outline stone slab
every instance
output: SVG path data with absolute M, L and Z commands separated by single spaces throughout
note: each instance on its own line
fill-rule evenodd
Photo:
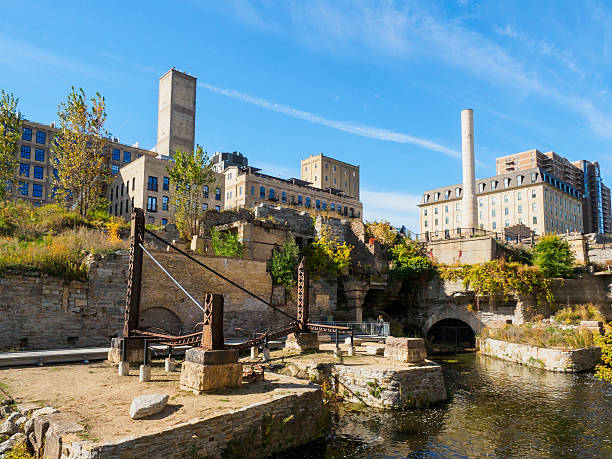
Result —
M 407 349 L 398 348 L 392 347 L 386 347 L 384 350 L 384 356 L 389 359 L 403 362 L 410 363 L 421 362 L 427 358 L 427 354 L 425 348 Z
M 160 413 L 165 409 L 169 398 L 169 394 L 145 394 L 137 397 L 133 399 L 130 409 L 130 417 L 133 419 L 140 419 Z
M 304 333 L 296 334 L 292 333 L 287 336 L 285 343 L 285 349 L 297 350 L 301 352 L 308 351 L 315 351 L 319 349 L 319 344 L 318 339 L 316 333 Z
M 231 363 L 211 365 L 205 365 L 193 362 L 185 361 L 182 365 L 180 380 L 180 385 L 181 389 L 188 390 L 198 394 L 211 390 L 232 387 L 236 387 L 242 385 L 243 367 L 242 363 Z
M 383 355 L 385 351 L 385 346 L 383 345 L 370 345 L 366 346 L 366 353 L 370 355 Z
M 238 362 L 239 356 L 239 350 L 206 350 L 202 348 L 191 348 L 186 351 L 185 356 L 185 361 L 205 365 L 214 365 L 234 363 Z
M 396 337 L 388 336 L 385 341 L 385 346 L 389 347 L 401 349 L 420 349 L 425 347 L 424 340 L 423 338 L 418 338 Z

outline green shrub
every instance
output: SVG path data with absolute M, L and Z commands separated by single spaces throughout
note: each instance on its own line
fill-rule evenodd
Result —
M 434 270 L 434 266 L 431 260 L 425 254 L 418 242 L 408 239 L 403 239 L 390 248 L 391 260 L 393 264 L 392 273 L 404 277 L 417 278 Z
M 30 453 L 27 445 L 25 441 L 21 441 L 10 450 L 4 454 L 3 459 L 34 459 L 35 457 Z
M 332 234 L 327 226 L 323 226 L 320 231 L 315 241 L 307 246 L 304 251 L 309 272 L 315 278 L 320 275 L 339 276 L 343 274 L 350 264 L 351 260 L 350 255 L 353 247 L 345 242 L 341 244 Z
M 273 250 L 269 265 L 272 280 L 275 285 L 282 285 L 288 288 L 292 288 L 296 285 L 297 275 L 297 269 L 299 262 L 299 247 L 292 241 L 286 241 L 280 249 Z
M 243 246 L 240 242 L 237 234 L 229 231 L 223 232 L 211 227 L 211 233 L 212 245 L 215 255 L 222 256 L 242 258 L 243 256 Z
M 557 235 L 552 234 L 548 234 L 541 237 L 540 241 L 536 245 L 534 249 L 533 263 L 540 268 L 544 275 L 550 278 L 559 277 L 568 278 L 571 274 L 573 269 L 574 255 L 571 250 L 568 242 Z
M 596 366 L 596 377 L 603 381 L 606 381 L 612 384 L 612 325 L 607 325 L 604 335 L 598 335 L 596 338 L 596 344 L 600 346 L 602 350 L 601 363 Z
M 597 307 L 591 304 L 586 305 L 580 305 L 564 308 L 556 312 L 554 316 L 554 320 L 559 323 L 566 324 L 578 324 L 583 320 L 590 320 L 605 321 L 605 318 Z

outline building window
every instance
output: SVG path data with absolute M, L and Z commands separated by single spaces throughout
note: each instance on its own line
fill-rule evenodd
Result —
M 531 192 L 531 196 L 532 198 L 536 198 L 537 192 L 536 194 L 536 189 L 532 189 Z
M 522 205 L 518 205 L 518 209 L 517 209 L 519 214 L 522 214 Z
M 320 209 L 321 207 L 320 200 L 318 199 L 316 199 L 315 203 L 316 209 Z
M 322 209 L 325 210 L 327 209 L 327 205 L 326 201 L 322 201 Z
M 162 210 L 168 210 L 169 204 L 169 199 L 167 196 L 163 196 L 162 199 Z
M 428 227 L 428 222 L 426 219 L 424 222 L 424 227 Z
M 118 149 L 113 149 L 112 154 L 112 160 L 116 161 L 120 161 L 120 150 Z
M 484 203 L 483 199 L 479 199 L 479 207 L 483 207 Z
M 535 216 L 534 215 L 532 219 L 533 223 L 533 224 L 537 224 L 537 217 Z
M 20 163 L 19 174 L 21 176 L 29 177 L 30 165 L 28 164 Z
M 43 179 L 44 169 L 43 167 L 39 166 L 34 166 L 34 178 L 39 179 Z
M 505 227 L 509 227 L 510 225 L 510 224 L 509 220 L 505 220 Z
M 42 131 L 37 131 L 36 134 L 36 143 L 45 145 L 44 144 L 46 143 L 46 132 Z
M 448 199 L 450 196 L 451 192 L 450 190 L 446 190 L 445 192 L 445 196 L 444 194 L 445 199 Z
M 499 183 L 495 180 L 494 180 L 492 181 L 491 182 L 491 190 L 493 190 L 493 191 L 497 189 L 497 184 Z
M 424 209 L 424 216 L 427 216 L 428 214 L 428 210 L 426 209 Z
M 269 191 L 269 200 L 277 200 L 275 194 L 275 190 L 272 188 L 270 188 Z
M 535 183 L 537 178 L 537 173 L 533 172 L 531 174 L 531 183 Z
M 22 140 L 29 141 L 33 140 L 32 139 L 32 129 L 30 128 L 24 127 L 22 133 Z
M 509 208 L 507 207 L 504 208 L 504 213 L 505 215 L 509 215 Z
M 519 186 L 523 184 L 524 176 L 520 175 L 518 176 L 517 177 L 517 185 Z
M 495 217 L 496 215 L 496 210 L 494 209 L 492 209 L 491 213 L 492 217 Z
M 119 214 L 122 215 L 123 213 L 123 202 L 124 201 L 120 202 L 120 207 Z
M 152 212 L 157 212 L 157 197 L 153 197 L 149 196 L 147 199 L 147 211 Z
M 123 154 L 123 162 L 127 163 L 131 162 L 131 152 L 127 151 L 124 151 Z
M 495 230 L 496 228 L 496 223 L 494 220 L 492 223 L 492 229 Z
M 284 203 L 288 202 L 287 201 L 287 195 L 285 191 L 282 191 L 281 194 L 281 201 Z
M 508 194 L 504 194 L 504 203 L 508 203 L 509 197 L 509 195 Z
M 216 205 L 215 208 L 215 210 L 220 211 L 221 209 L 219 205 Z
M 154 176 L 148 176 L 148 184 L 147 189 L 151 191 L 157 191 L 158 189 L 158 178 Z
M 305 200 L 305 207 L 310 208 L 311 204 L 311 200 L 310 197 L 306 197 Z
M 331 203 L 330 205 L 330 209 L 332 212 L 335 211 L 335 203 Z
M 457 187 L 456 189 L 455 187 L 455 193 L 456 197 L 459 197 L 461 193 L 461 189 Z
M 457 202 L 455 206 L 456 210 L 456 211 L 460 211 L 460 204 L 458 203 Z
M 28 185 L 30 185 L 26 182 L 20 182 L 19 185 L 19 194 L 22 195 L 27 196 L 28 194 Z
M 479 192 L 484 192 L 485 188 L 485 184 L 483 183 L 479 183 Z
M 114 175 L 118 173 L 119 171 L 119 166 L 115 164 L 112 164 L 111 167 L 111 174 Z
M 35 197 L 42 197 L 42 185 L 38 184 L 33 184 L 32 192 L 32 196 Z
M 438 226 L 438 220 L 437 217 L 434 221 L 434 226 Z
M 218 186 L 215 190 L 215 200 L 221 200 L 221 190 Z
M 209 187 L 208 185 L 204 185 L 203 188 L 204 197 L 207 198 L 209 197 Z
M 254 196 L 255 192 L 255 187 L 253 186 L 251 186 L 251 195 Z
M 207 203 L 203 203 L 202 208 L 204 211 L 208 210 L 208 205 Z
M 298 206 L 302 206 L 303 202 L 302 195 L 298 195 L 298 199 L 297 204 Z
M 44 149 L 36 148 L 35 151 L 35 160 L 40 162 L 44 162 L 45 152 L 45 150 Z
M 438 209 L 436 206 L 434 209 L 434 214 L 437 215 L 438 213 Z
M 440 193 L 438 192 L 437 191 L 434 195 L 434 201 L 438 201 L 440 197 Z
M 21 158 L 28 159 L 30 159 L 31 149 L 31 147 L 29 146 L 22 145 L 21 148 Z
M 520 192 L 517 192 L 517 200 L 522 200 L 522 192 L 518 191 Z
M 264 186 L 260 186 L 260 197 L 261 199 L 265 199 L 265 188 Z
M 124 194 L 124 183 L 121 183 L 121 196 L 125 195 Z

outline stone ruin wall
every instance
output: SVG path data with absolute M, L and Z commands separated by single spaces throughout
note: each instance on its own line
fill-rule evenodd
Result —
M 111 338 L 116 336 L 122 327 L 129 254 L 124 251 L 113 254 L 104 255 L 91 260 L 89 264 L 89 282 L 74 281 L 67 283 L 62 279 L 40 274 L 6 275 L 0 279 L 0 350 L 35 349 L 52 349 L 76 347 L 108 346 Z

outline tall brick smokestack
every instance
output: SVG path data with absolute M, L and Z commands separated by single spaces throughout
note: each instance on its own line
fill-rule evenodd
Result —
M 475 178 L 474 136 L 473 117 L 473 109 L 465 109 L 461 113 L 462 152 L 463 186 L 462 209 L 462 216 L 461 227 L 466 228 L 478 228 L 477 208 Z

